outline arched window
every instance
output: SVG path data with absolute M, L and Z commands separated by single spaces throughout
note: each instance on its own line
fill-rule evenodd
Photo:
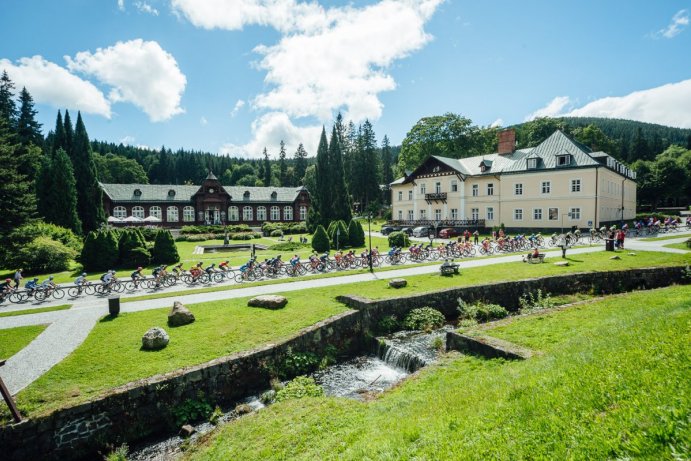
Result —
M 307 207 L 303 205 L 304 206 L 300 206 L 299 211 L 299 217 L 300 221 L 306 221 L 307 215 Z
M 228 220 L 231 221 L 239 221 L 239 211 L 237 206 L 230 206 L 228 209 Z
M 157 206 L 151 206 L 149 210 L 149 215 L 156 218 L 161 219 L 162 219 L 162 212 L 161 207 Z
M 266 207 L 262 206 L 259 206 L 257 209 L 257 221 L 266 221 L 267 219 L 267 214 Z
M 274 221 L 279 221 L 280 219 L 280 210 L 278 206 L 272 206 L 271 209 L 271 220 Z
M 284 209 L 284 221 L 292 221 L 293 219 L 293 210 L 292 206 L 285 206 Z
M 123 206 L 115 206 L 113 210 L 113 216 L 116 218 L 120 219 L 124 219 L 127 215 L 127 211 L 125 207 Z
M 174 206 L 169 206 L 167 209 L 167 221 L 170 222 L 178 222 L 179 220 L 179 216 L 178 207 Z
M 248 206 L 244 206 L 246 207 L 243 207 L 243 221 L 253 221 L 253 211 L 252 207 Z
M 141 206 L 134 206 L 132 209 L 132 216 L 134 217 L 143 219 L 145 216 L 144 208 Z
M 195 215 L 195 211 L 193 207 L 191 206 L 185 206 L 183 209 L 183 221 L 186 222 L 194 222 Z

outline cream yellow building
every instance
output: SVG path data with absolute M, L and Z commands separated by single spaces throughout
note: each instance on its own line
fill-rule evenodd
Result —
M 604 152 L 594 152 L 557 130 L 537 147 L 515 150 L 515 134 L 512 129 L 501 132 L 498 153 L 461 159 L 431 156 L 414 171 L 391 184 L 392 202 L 392 224 L 411 226 L 429 225 L 443 227 L 493 227 L 502 224 L 513 229 L 578 227 L 584 229 L 635 218 L 636 200 L 635 172 Z

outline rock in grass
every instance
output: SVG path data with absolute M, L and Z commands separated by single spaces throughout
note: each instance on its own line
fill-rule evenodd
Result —
M 251 406 L 247 404 L 240 404 L 236 406 L 235 411 L 238 415 L 242 415 L 247 414 L 252 412 L 253 410 Z
M 179 436 L 183 438 L 187 438 L 189 437 L 196 432 L 196 429 L 192 426 L 188 424 L 182 426 L 179 432 Z
M 288 300 L 284 296 L 276 295 L 261 295 L 250 299 L 248 302 L 248 307 L 260 307 L 270 309 L 280 309 L 286 306 Z
M 169 336 L 163 328 L 159 327 L 153 327 L 146 332 L 142 338 L 142 348 L 145 350 L 158 350 L 164 348 L 169 342 Z
M 560 266 L 562 267 L 569 266 L 569 262 L 567 261 L 560 261 L 553 264 L 556 266 Z
M 620 256 L 616 255 L 612 256 L 608 259 L 613 260 L 619 260 L 621 259 Z
M 180 326 L 184 325 L 189 324 L 195 321 L 194 314 L 179 301 L 175 301 L 172 309 L 168 315 L 168 325 L 172 327 Z
M 400 278 L 396 278 L 389 281 L 389 286 L 393 288 L 402 288 L 407 286 L 407 280 Z
M 631 256 L 636 256 L 637 254 L 633 252 L 629 252 L 628 255 Z

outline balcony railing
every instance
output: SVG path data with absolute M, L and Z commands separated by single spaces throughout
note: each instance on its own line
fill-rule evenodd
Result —
M 447 193 L 443 192 L 439 192 L 437 193 L 429 193 L 425 194 L 425 200 L 429 202 L 432 201 L 441 201 L 445 202 L 447 199 Z
M 389 221 L 385 224 L 386 226 L 401 227 L 418 227 L 422 226 L 443 228 L 452 227 L 456 228 L 461 227 L 485 228 L 485 219 L 473 219 L 451 220 L 446 220 L 441 220 L 437 221 L 433 220 L 395 220 Z

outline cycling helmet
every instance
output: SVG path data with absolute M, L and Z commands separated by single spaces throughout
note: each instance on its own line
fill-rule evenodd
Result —
M 137 271 L 143 270 L 143 269 L 140 265 L 138 268 L 137 266 Z
M 87 273 L 85 272 L 81 274 L 83 275 L 81 276 L 86 277 L 87 275 Z
M 12 281 L 12 279 L 8 278 L 7 277 L 6 282 L 8 282 L 8 283 Z
M 39 280 L 38 276 L 37 278 L 36 276 L 33 280 L 36 282 Z
M 52 276 L 48 276 L 50 277 L 47 279 L 52 280 L 53 280 L 54 276 L 50 275 Z

